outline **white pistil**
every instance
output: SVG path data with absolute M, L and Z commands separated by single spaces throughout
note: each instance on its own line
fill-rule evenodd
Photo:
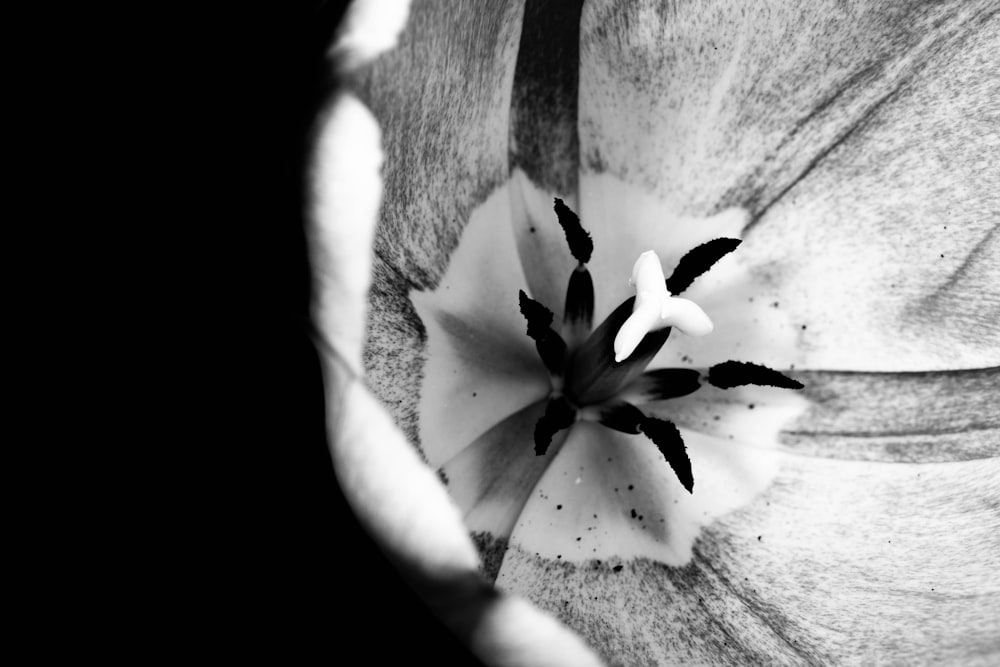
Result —
M 648 332 L 673 326 L 689 336 L 703 336 L 714 330 L 712 322 L 702 309 L 690 300 L 671 296 L 666 287 L 666 282 L 659 259 L 655 252 L 651 250 L 641 254 L 634 264 L 629 284 L 636 288 L 636 298 L 632 315 L 627 319 L 618 332 L 614 341 L 615 361 L 620 362 L 628 358 Z

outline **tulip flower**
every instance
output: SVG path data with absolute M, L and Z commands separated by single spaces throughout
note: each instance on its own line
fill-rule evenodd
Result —
M 988 664 L 1000 658 L 1000 310 L 1000 107 L 996 74 L 998 12 L 987 3 L 684 3 L 606 2 L 444 3 L 356 2 L 332 52 L 349 85 L 331 101 L 316 148 L 312 245 L 331 419 L 331 449 L 339 480 L 363 523 L 451 627 L 490 664 Z

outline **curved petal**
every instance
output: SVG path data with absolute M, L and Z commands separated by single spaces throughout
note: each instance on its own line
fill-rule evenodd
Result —
M 534 451 L 533 434 L 536 423 L 544 411 L 545 403 L 539 402 L 515 413 L 489 430 L 443 465 L 440 471 L 447 481 L 449 493 L 460 509 L 467 528 L 474 533 L 489 535 L 492 540 L 507 540 L 535 485 L 560 447 L 564 436 L 558 433 L 546 456 L 537 456 Z M 488 570 L 487 575 L 495 578 L 497 572 Z
M 446 273 L 433 291 L 411 291 L 410 298 L 427 332 L 419 407 L 419 434 L 423 452 L 431 466 L 438 467 L 506 417 L 546 396 L 550 389 L 548 375 L 530 338 L 526 335 L 525 324 L 518 307 L 518 292 L 526 286 L 509 225 L 509 195 L 502 188 L 474 210 L 448 265 Z
M 741 229 L 740 261 L 747 267 L 753 305 L 741 293 L 731 301 L 732 313 L 745 323 L 762 317 L 773 302 L 784 316 L 761 326 L 792 327 L 799 359 L 756 358 L 767 365 L 860 370 L 895 370 L 990 366 L 1000 362 L 1000 290 L 996 210 L 1000 210 L 1000 182 L 996 58 L 1000 46 L 996 7 L 987 2 L 819 4 L 666 4 L 644 0 L 629 3 L 589 2 L 582 17 L 580 94 L 581 216 L 594 229 L 596 248 L 604 248 L 598 229 L 611 227 L 625 246 L 653 239 L 666 246 L 710 227 L 720 236 L 725 214 Z M 715 320 L 719 316 L 699 301 L 698 283 L 689 295 Z M 607 276 L 592 263 L 598 293 Z M 667 248 L 655 248 L 669 265 Z
M 688 451 L 695 482 L 693 494 L 685 491 L 655 446 L 644 435 L 629 435 L 584 422 L 573 426 L 565 443 L 535 487 L 511 536 L 511 544 L 545 559 L 581 563 L 647 558 L 679 567 L 690 560 L 694 542 L 703 527 L 753 501 L 774 479 L 777 473 L 778 432 L 806 410 L 807 401 L 789 391 L 756 387 L 729 391 L 733 398 L 724 401 L 715 396 L 701 401 L 709 410 L 669 409 L 673 403 L 687 405 L 710 386 L 684 398 L 641 406 L 646 415 L 669 419 L 678 425 Z M 721 424 L 723 430 L 704 427 L 706 422 Z M 497 584 L 504 585 L 503 567 Z
M 728 439 L 726 415 L 714 421 L 713 400 L 670 413 L 700 428 L 710 428 L 736 458 L 724 463 L 735 468 L 745 454 L 748 474 L 741 483 L 752 483 L 754 470 L 763 473 L 763 487 L 736 511 L 717 515 L 700 531 L 687 558 L 675 563 L 653 555 L 609 562 L 548 555 L 535 543 L 522 542 L 520 527 L 513 537 L 497 582 L 506 590 L 522 593 L 576 629 L 611 662 L 622 664 L 789 664 L 838 662 L 865 663 L 894 659 L 904 663 L 990 664 L 996 660 L 1000 591 L 993 574 L 1000 565 L 1000 418 L 987 407 L 1000 369 L 946 373 L 917 373 L 892 376 L 891 391 L 876 392 L 885 378 L 878 374 L 801 373 L 812 404 L 781 437 L 782 446 L 768 449 Z M 756 415 L 763 408 L 736 401 L 718 407 Z M 625 551 L 637 540 L 615 535 Z M 697 449 L 685 431 L 692 460 Z M 738 395 L 751 387 L 717 392 Z M 540 517 L 550 523 L 559 510 Z M 675 402 L 692 400 L 706 388 Z M 695 472 L 695 498 L 699 490 L 699 474 Z M 548 504 L 558 500 L 546 490 Z M 781 390 L 766 389 L 777 398 Z
M 934 464 L 873 464 L 869 462 L 836 462 L 808 457 L 782 456 L 776 482 L 749 507 L 716 523 L 696 542 L 692 559 L 682 568 L 646 559 L 625 562 L 621 570 L 544 559 L 516 547 L 507 553 L 502 573 L 505 589 L 519 591 L 575 629 L 615 664 L 752 664 L 875 663 L 889 660 L 907 664 L 991 664 L 997 657 L 996 620 L 1000 615 L 1000 589 L 993 574 L 1000 565 L 996 504 L 1000 459 Z

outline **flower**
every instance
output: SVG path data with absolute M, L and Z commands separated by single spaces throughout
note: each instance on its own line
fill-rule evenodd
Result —
M 787 662 L 959 662 L 996 657 L 1000 602 L 994 574 L 1000 564 L 1000 422 L 991 402 L 1000 373 L 997 109 L 989 64 L 995 11 L 982 3 L 929 6 L 716 5 L 700 8 L 644 2 L 587 4 L 582 10 L 533 2 L 485 6 L 417 3 L 395 49 L 357 72 L 354 89 L 383 128 L 385 190 L 374 245 L 363 368 L 331 377 L 361 377 L 443 481 L 459 512 L 356 381 L 347 395 L 367 412 L 343 410 L 333 441 L 334 461 L 368 524 L 389 550 L 431 580 L 477 567 L 462 530 L 472 530 L 484 568 L 502 591 L 524 596 L 574 630 L 607 661 L 625 664 Z M 665 346 L 652 366 L 708 368 L 735 357 L 787 371 L 806 385 L 801 397 L 779 389 L 712 389 L 665 403 L 661 415 L 684 428 L 698 489 L 688 495 L 642 439 L 579 423 L 543 457 L 535 456 L 531 436 L 551 386 L 518 311 L 517 289 L 546 304 L 562 303 L 561 287 L 575 268 L 548 208 L 556 196 L 580 212 L 594 238 L 595 321 L 601 321 L 630 291 L 625 279 L 637 255 L 651 247 L 671 267 L 691 248 L 715 237 L 741 237 L 740 251 L 719 262 L 688 293 L 716 324 L 712 335 Z M 318 318 L 324 332 L 361 331 L 333 297 Z M 355 258 L 367 240 L 341 235 L 316 245 Z M 550 659 L 540 641 L 521 658 Z M 323 294 L 337 296 L 337 276 Z

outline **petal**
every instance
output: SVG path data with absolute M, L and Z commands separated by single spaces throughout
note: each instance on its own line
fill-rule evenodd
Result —
M 639 407 L 648 415 L 672 420 L 680 427 L 690 460 L 696 487 L 693 494 L 685 490 L 656 447 L 645 435 L 628 435 L 586 422 L 578 422 L 534 489 L 511 536 L 511 545 L 546 559 L 582 563 L 595 559 L 619 561 L 643 557 L 678 566 L 690 560 L 693 546 L 703 527 L 720 517 L 748 504 L 772 482 L 777 472 L 777 435 L 781 426 L 805 410 L 806 400 L 793 396 L 786 401 L 783 393 L 758 411 L 737 436 L 727 433 L 704 433 L 655 404 Z M 503 585 L 503 567 L 497 585 Z
M 899 374 L 884 391 L 875 391 L 885 375 L 852 373 L 805 373 L 800 375 L 814 405 L 794 422 L 794 434 L 782 435 L 782 449 L 761 449 L 771 464 L 764 490 L 734 512 L 723 513 L 701 530 L 688 558 L 679 564 L 655 558 L 583 560 L 556 558 L 522 543 L 516 530 L 498 581 L 506 590 L 522 592 L 582 634 L 607 660 L 622 664 L 870 663 L 883 661 L 988 664 L 996 660 L 1000 594 L 994 574 L 1000 563 L 1000 516 L 1000 416 L 987 409 L 1000 370 Z M 931 440 L 965 432 L 974 424 L 975 449 L 935 447 Z M 746 392 L 797 395 L 780 389 L 743 387 L 725 391 L 706 386 L 696 394 L 662 405 L 691 400 L 708 389 L 722 396 Z M 744 411 L 742 434 L 761 413 L 741 403 L 727 409 Z M 734 414 L 716 422 L 706 409 L 701 427 L 733 421 Z M 732 443 L 721 426 L 712 436 Z M 697 415 L 690 405 L 677 414 Z M 735 446 L 754 451 L 753 442 Z
M 534 451 L 533 430 L 544 409 L 544 402 L 539 402 L 515 413 L 486 432 L 444 464 L 440 470 L 448 483 L 448 490 L 463 514 L 463 519 L 469 530 L 475 533 L 488 533 L 495 539 L 507 539 L 532 489 L 564 439 L 557 435 L 548 457 L 536 456 Z
M 382 190 L 378 172 L 382 159 L 379 143 L 379 131 L 370 114 L 354 97 L 344 95 L 332 101 L 318 138 L 312 176 L 313 196 L 312 225 L 310 229 L 310 257 L 316 281 L 316 301 L 313 314 L 324 340 L 355 374 L 360 374 L 367 292 L 371 282 L 373 224 Z
M 438 467 L 506 417 L 544 397 L 550 390 L 547 373 L 529 337 L 519 308 L 518 295 L 525 285 L 507 218 L 510 198 L 501 190 L 475 209 L 451 258 L 446 272 L 434 290 L 410 292 L 410 299 L 427 332 L 419 404 L 419 437 L 423 452 L 432 466 Z
M 996 511 L 998 458 L 957 464 L 873 464 L 869 462 L 836 462 L 806 457 L 786 457 L 776 483 L 749 507 L 715 523 L 696 544 L 691 560 L 681 568 L 648 559 L 627 560 L 617 572 L 603 563 L 562 563 L 516 547 L 507 553 L 500 579 L 506 590 L 519 591 L 568 624 L 614 664 L 869 664 L 895 660 L 903 664 L 991 664 L 997 660 L 996 619 L 1000 617 L 1000 594 L 994 574 L 1000 565 Z
M 518 3 L 496 3 L 484 7 L 425 2 L 414 4 L 398 47 L 356 73 L 351 86 L 371 109 L 383 129 L 385 194 L 375 246 L 377 254 L 419 288 L 436 287 L 471 215 L 508 177 L 508 130 L 510 123 L 511 92 L 522 10 Z
M 400 2 L 396 0 L 355 0 L 347 9 L 339 27 L 330 54 L 341 71 L 349 71 L 360 66 L 393 47 L 403 29 L 409 13 L 409 2 Z
M 996 97 L 997 16 L 987 2 L 945 3 L 930 8 L 909 3 L 836 5 L 673 5 L 597 2 L 588 5 L 582 20 L 580 93 L 581 217 L 591 225 L 597 249 L 607 248 L 599 230 L 610 226 L 625 247 L 649 239 L 666 246 L 705 230 L 745 239 L 738 254 L 750 289 L 733 291 L 730 311 L 739 322 L 753 322 L 775 340 L 770 358 L 734 354 L 736 340 L 724 340 L 730 353 L 783 369 L 789 366 L 873 370 L 933 369 L 995 365 L 1000 359 L 1000 285 L 996 210 L 1000 208 Z M 721 331 L 720 315 L 699 298 L 700 278 L 687 296 L 700 303 Z M 596 254 L 591 268 L 600 295 L 604 279 Z M 724 234 L 718 216 L 729 213 L 737 228 Z M 654 247 L 669 267 L 669 249 Z
M 316 157 L 312 241 L 312 253 L 317 279 L 317 301 L 314 312 L 321 339 L 327 389 L 332 458 L 342 490 L 363 523 L 392 557 L 425 577 L 477 567 L 477 555 L 447 494 L 386 414 L 356 379 L 361 357 L 360 345 L 371 239 L 379 193 L 379 134 L 368 111 L 348 95 L 335 99 L 322 129 Z

